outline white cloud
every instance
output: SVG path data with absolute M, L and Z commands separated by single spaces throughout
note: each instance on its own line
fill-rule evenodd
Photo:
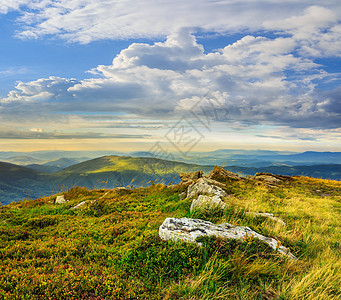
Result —
M 250 0 L 217 0 L 213 1 L 201 0 L 168 0 L 160 1 L 152 0 L 134 1 L 130 0 L 122 1 L 108 0 L 102 1 L 80 0 L 62 0 L 58 1 L 48 0 L 25 1 L 26 0 L 2 1 L 0 8 L 0 13 L 5 13 L 9 10 L 20 9 L 22 15 L 20 19 L 22 26 L 16 35 L 22 38 L 37 38 L 47 35 L 54 35 L 72 42 L 88 43 L 95 40 L 136 38 L 143 37 L 164 37 L 181 28 L 200 28 L 206 31 L 223 32 L 248 29 L 253 31 L 262 30 L 264 21 L 274 21 L 289 17 L 308 6 L 313 5 L 321 5 L 321 0 L 294 0 L 288 1 L 266 0 L 262 1 Z M 312 8 L 311 14 L 306 16 L 305 20 L 290 18 L 287 27 L 298 25 L 308 26 L 315 22 L 316 16 L 319 23 L 326 24 L 326 18 L 330 16 L 328 11 L 322 11 L 315 14 Z M 324 0 L 322 5 L 337 13 L 341 18 L 341 5 L 339 0 Z
M 52 99 L 60 99 L 65 100 L 65 98 L 69 99 L 70 97 L 67 91 L 68 88 L 78 83 L 77 79 L 69 79 L 51 76 L 52 77 L 37 79 L 39 80 L 23 83 L 25 82 L 19 82 L 15 88 L 17 90 L 10 91 L 7 98 L 3 98 L 2 101 L 3 103 L 7 102 L 20 101 L 30 101 L 39 100 L 44 101 Z
M 32 1 L 30 0 L 0 0 L 0 12 L 1 14 L 5 14 L 13 10 L 18 10 L 21 6 L 25 6 L 32 3 Z
M 24 67 L 14 67 L 10 68 L 0 68 L 0 75 L 4 77 L 8 77 L 19 74 L 24 74 L 28 72 L 28 70 Z
M 341 24 L 338 24 L 337 14 L 333 11 L 320 6 L 311 6 L 306 9 L 303 15 L 290 17 L 284 20 L 276 21 L 268 21 L 263 24 L 270 30 L 279 30 L 280 32 L 289 33 L 297 44 L 299 52 L 303 55 L 314 56 L 312 57 L 333 56 L 341 56 Z

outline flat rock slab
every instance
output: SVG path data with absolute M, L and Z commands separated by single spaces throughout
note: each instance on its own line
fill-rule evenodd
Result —
M 248 236 L 253 236 L 268 244 L 271 248 L 293 259 L 298 259 L 285 247 L 280 245 L 280 244 L 276 239 L 264 236 L 252 230 L 251 228 L 243 226 L 234 226 L 228 223 L 217 225 L 210 222 L 199 219 L 181 218 L 182 219 L 172 218 L 166 218 L 165 220 L 159 229 L 159 235 L 162 240 L 167 240 L 182 241 L 200 244 L 196 242 L 196 238 L 200 236 L 213 236 L 231 239 L 243 239 Z
M 71 208 L 71 210 L 78 210 L 79 209 L 87 203 L 87 201 L 83 201 Z
M 271 183 L 278 183 L 283 181 L 279 179 L 274 176 L 266 175 L 255 175 L 255 179 L 257 179 Z

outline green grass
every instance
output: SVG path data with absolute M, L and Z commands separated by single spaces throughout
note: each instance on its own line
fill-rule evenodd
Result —
M 263 183 L 250 180 L 226 183 L 226 190 L 232 195 L 225 200 L 228 204 L 226 211 L 189 213 L 190 199 L 180 200 L 180 195 L 187 187 L 156 185 L 128 190 L 89 190 L 85 188 L 75 187 L 64 193 L 69 202 L 60 205 L 52 203 L 56 196 L 34 200 L 17 202 L 0 208 L 0 299 L 309 299 L 340 299 L 341 265 L 341 182 L 298 177 L 293 180 L 281 183 L 275 188 L 269 187 Z M 262 234 L 275 237 L 291 250 L 300 260 L 294 261 L 286 258 L 256 239 L 248 238 L 242 241 L 207 238 L 201 238 L 202 247 L 181 242 L 161 241 L 158 236 L 158 229 L 166 217 L 185 217 L 201 218 L 218 223 L 227 222 L 237 225 L 248 226 Z M 286 226 L 268 218 L 250 216 L 247 212 L 271 212 L 286 222 Z M 75 205 L 83 201 L 89 201 L 80 210 L 69 210 Z

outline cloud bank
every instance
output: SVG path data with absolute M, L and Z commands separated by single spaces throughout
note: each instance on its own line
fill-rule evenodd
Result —
M 321 5 L 321 0 L 292 0 L 288 1 L 266 0 L 261 1 L 251 0 L 189 0 L 185 1 L 179 0 L 167 0 L 161 1 L 151 0 L 135 1 L 129 0 L 123 1 L 107 0 L 103 1 L 81 0 L 36 0 L 32 1 L 22 0 L 13 0 L 9 1 L 2 1 L 0 5 L 0 13 L 6 13 L 10 11 L 18 11 L 20 15 L 17 20 L 21 25 L 16 33 L 18 37 L 25 39 L 37 38 L 53 35 L 72 42 L 88 43 L 92 41 L 108 39 L 151 38 L 164 37 L 181 28 L 198 28 L 202 30 L 222 33 L 234 31 L 249 30 L 255 31 L 264 29 L 264 22 L 271 23 L 291 16 L 302 10 L 308 6 Z M 338 18 L 341 17 L 341 6 L 340 1 L 332 0 L 324 0 L 323 5 L 336 13 Z M 291 23 L 287 23 L 287 29 L 290 29 L 290 24 L 296 25 L 296 18 L 291 18 Z M 320 15 L 323 21 L 324 15 Z
M 263 124 L 295 127 L 328 128 L 337 128 L 341 126 L 340 109 L 340 88 L 336 86 L 324 92 L 320 87 L 330 80 L 340 81 L 340 74 L 330 74 L 314 59 L 341 55 L 341 26 L 335 13 L 323 7 L 313 6 L 304 10 L 302 14 L 279 21 L 267 21 L 264 26 L 276 30 L 277 34 L 271 37 L 247 35 L 234 43 L 216 51 L 205 53 L 203 46 L 197 42 L 192 30 L 185 28 L 169 35 L 165 41 L 152 44 L 140 43 L 133 43 L 114 58 L 111 65 L 100 65 L 91 70 L 93 78 L 81 80 L 54 77 L 44 78 L 29 82 L 21 82 L 1 102 L 2 110 L 11 113 L 20 111 L 57 112 L 93 111 L 98 112 L 118 112 L 135 115 L 142 118 L 175 118 L 187 111 L 191 111 L 195 103 L 209 91 L 229 113 L 227 122 L 235 121 L 247 124 Z

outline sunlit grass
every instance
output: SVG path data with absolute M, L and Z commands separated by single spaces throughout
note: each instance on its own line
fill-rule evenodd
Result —
M 274 187 L 250 180 L 226 183 L 226 190 L 231 195 L 223 200 L 229 205 L 223 213 L 189 213 L 190 199 L 180 200 L 180 195 L 186 187 L 169 187 L 159 184 L 144 188 L 113 190 L 90 190 L 76 186 L 63 193 L 68 202 L 64 204 L 54 204 L 55 196 L 34 200 L 17 202 L 0 208 L 0 299 L 340 299 L 341 265 L 341 182 L 298 177 Z M 228 222 L 234 225 L 248 226 L 262 234 L 276 238 L 300 259 L 295 261 L 286 258 L 251 239 L 238 243 L 215 239 L 207 240 L 202 248 L 191 244 L 161 241 L 158 237 L 158 229 L 166 217 L 185 217 L 201 218 L 218 223 Z M 251 215 L 245 212 L 269 212 L 286 222 L 285 226 L 275 220 Z M 88 202 L 78 210 L 70 209 L 81 201 Z

